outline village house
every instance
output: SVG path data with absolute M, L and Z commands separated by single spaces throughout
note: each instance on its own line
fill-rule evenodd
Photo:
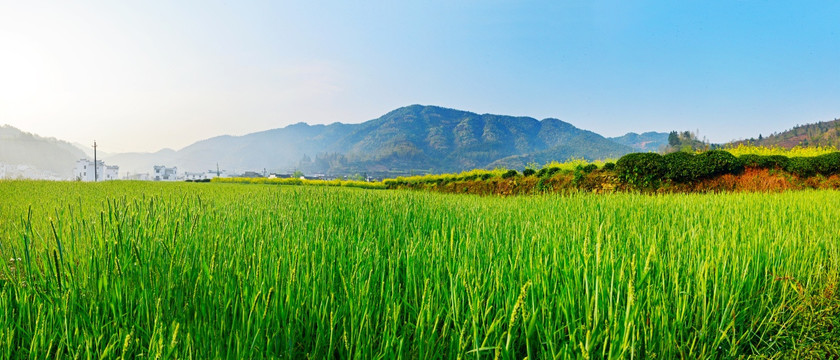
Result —
M 74 172 L 74 178 L 83 181 L 97 181 L 118 180 L 119 166 L 108 166 L 101 160 L 96 161 L 96 166 L 94 169 L 94 162 L 87 159 L 81 159 L 76 162 L 76 166 Z
M 173 181 L 177 180 L 177 167 L 171 167 L 171 168 L 161 165 L 157 165 L 153 167 L 154 171 L 153 173 L 152 180 L 157 181 Z

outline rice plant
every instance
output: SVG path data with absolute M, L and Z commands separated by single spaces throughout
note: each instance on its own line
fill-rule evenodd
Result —
M 837 288 L 840 263 L 840 192 L 808 191 L 777 194 L 647 195 L 628 194 L 519 197 L 480 197 L 404 191 L 374 191 L 342 187 L 291 187 L 264 185 L 116 182 L 94 184 L 9 181 L 0 182 L 0 257 L 0 358 L 168 358 L 505 359 L 726 359 L 744 357 L 828 358 L 838 355 L 840 304 Z

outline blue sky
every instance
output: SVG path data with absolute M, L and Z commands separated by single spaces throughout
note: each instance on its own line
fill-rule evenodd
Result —
M 0 97 L 0 121 L 34 133 L 85 143 L 96 139 L 105 151 L 154 151 L 164 147 L 179 148 L 201 139 L 222 134 L 242 134 L 298 123 L 362 122 L 409 104 L 431 104 L 477 112 L 560 119 L 607 136 L 646 131 L 692 130 L 714 142 L 755 136 L 840 116 L 840 2 L 708 1 L 475 1 L 369 2 L 183 1 L 111 2 L 107 1 L 49 2 L 0 2 Z

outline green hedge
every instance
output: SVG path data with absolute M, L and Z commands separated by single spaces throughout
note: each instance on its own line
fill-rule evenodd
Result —
M 561 170 L 559 167 L 544 167 L 537 172 L 537 176 L 541 178 L 545 178 L 553 176 L 553 175 Z
M 728 152 L 720 150 L 711 150 L 696 155 L 684 152 L 677 152 L 662 156 L 652 153 L 636 153 L 628 154 L 619 159 L 616 165 L 616 169 L 621 180 L 637 187 L 654 188 L 659 185 L 660 179 L 678 183 L 685 183 L 728 174 L 739 174 L 747 167 L 769 169 L 780 169 L 801 177 L 809 177 L 817 175 L 828 176 L 840 174 L 840 152 L 836 152 L 813 157 L 788 157 L 777 155 L 766 156 L 756 155 L 744 155 L 737 157 Z
M 816 175 L 816 169 L 815 162 L 813 157 L 793 157 L 788 159 L 789 160 L 784 170 L 790 173 L 797 175 L 801 177 L 810 177 Z
M 764 156 L 760 155 L 744 155 L 737 157 L 728 152 L 720 150 L 711 150 L 696 155 L 688 152 L 675 152 L 663 156 L 655 153 L 633 153 L 623 156 L 615 163 L 606 163 L 602 169 L 609 171 L 615 171 L 621 182 L 641 188 L 656 188 L 663 182 L 686 183 L 727 174 L 737 174 L 743 171 L 745 167 L 782 170 L 801 177 L 809 177 L 817 175 L 828 176 L 840 174 L 840 151 L 813 157 L 787 157 L 779 155 Z M 427 185 L 431 184 L 440 185 L 456 181 L 484 181 L 497 178 L 509 179 L 520 175 L 516 170 L 508 170 L 503 172 L 497 171 L 475 172 L 456 174 L 433 175 L 385 180 L 384 184 L 388 187 Z M 543 180 L 551 178 L 554 174 L 565 171 L 558 167 L 546 167 L 537 171 L 529 167 L 520 174 L 524 176 L 536 176 Z M 575 183 L 583 179 L 585 175 L 598 169 L 594 164 L 577 165 L 573 172 Z
M 782 155 L 774 155 L 766 156 L 750 154 L 739 156 L 744 166 L 748 167 L 768 169 L 784 169 L 788 166 L 789 158 Z
M 620 181 L 622 181 L 638 187 L 657 187 L 665 172 L 663 156 L 655 153 L 633 153 L 622 156 L 617 162 L 616 167 Z
M 830 176 L 840 174 L 840 152 L 836 152 L 813 157 L 796 157 L 790 158 L 784 170 L 801 177 L 809 177 L 817 175 Z
M 840 174 L 840 152 L 835 152 L 814 157 L 814 163 L 816 172 L 824 176 L 828 176 L 836 174 Z
M 814 157 L 793 157 L 789 158 L 781 155 L 764 156 L 756 155 L 742 155 L 740 158 L 744 166 L 756 168 L 769 169 L 781 169 L 795 175 L 802 177 L 809 177 L 817 175 L 829 176 L 840 174 L 840 152 L 835 152 Z
M 695 156 L 694 162 L 695 166 L 695 180 L 714 177 L 727 174 L 736 174 L 741 173 L 744 169 L 743 163 L 736 157 L 730 153 L 722 150 L 712 150 L 701 153 Z
M 671 153 L 664 156 L 653 153 L 636 153 L 628 154 L 619 159 L 616 165 L 619 177 L 623 181 L 638 187 L 651 188 L 657 187 L 662 179 L 678 183 L 685 183 L 726 174 L 737 174 L 744 170 L 743 162 L 728 152 L 717 150 L 712 150 L 696 155 L 684 152 Z
M 688 182 L 696 178 L 695 165 L 695 155 L 687 152 L 674 152 L 663 156 L 663 164 L 665 168 L 664 178 L 676 182 Z

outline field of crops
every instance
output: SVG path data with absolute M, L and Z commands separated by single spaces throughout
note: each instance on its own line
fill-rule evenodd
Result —
M 840 191 L 806 191 L 775 194 L 655 195 L 622 194 L 519 197 L 484 197 L 332 187 L 299 187 L 206 183 L 73 183 L 0 181 L 0 358 L 108 358 L 465 359 L 736 358 L 743 356 L 829 359 L 840 351 L 840 296 L 837 291 L 840 262 Z
M 736 156 L 748 155 L 759 155 L 766 156 L 779 155 L 789 157 L 814 157 L 832 153 L 838 151 L 837 148 L 828 146 L 822 147 L 813 146 L 803 147 L 797 146 L 789 149 L 778 147 L 770 147 L 746 145 L 741 144 L 735 147 L 727 147 L 722 149 Z

